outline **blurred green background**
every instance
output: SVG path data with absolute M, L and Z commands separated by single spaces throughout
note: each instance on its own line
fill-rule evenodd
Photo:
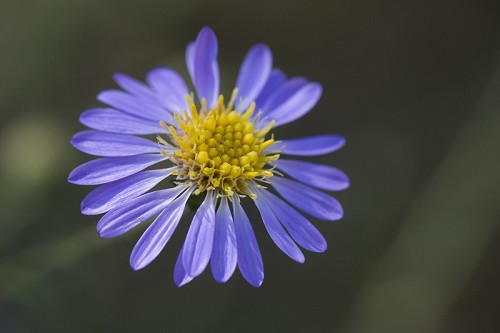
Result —
M 500 231 L 500 5 L 497 0 L 389 1 L 195 1 L 0 0 L 0 332 L 368 332 L 500 332 Z M 275 247 L 255 213 L 252 218 L 263 255 L 266 275 L 262 288 L 254 289 L 237 273 L 226 285 L 218 285 L 208 272 L 179 290 L 172 281 L 173 267 L 189 223 L 186 219 L 158 259 L 139 273 L 129 268 L 128 257 L 141 231 L 136 230 L 116 239 L 100 239 L 94 230 L 99 217 L 80 215 L 79 203 L 90 189 L 67 184 L 68 171 L 90 158 L 69 146 L 71 135 L 84 127 L 77 122 L 81 111 L 99 105 L 94 98 L 99 91 L 115 87 L 110 75 L 118 70 L 142 79 L 151 68 L 164 64 L 186 74 L 183 50 L 204 24 L 213 27 L 219 38 L 219 53 L 224 93 L 231 91 L 242 58 L 252 43 L 265 42 L 272 47 L 275 64 L 291 76 L 303 75 L 324 85 L 324 95 L 315 109 L 302 120 L 275 131 L 279 139 L 322 133 L 339 133 L 347 137 L 347 146 L 338 153 L 314 159 L 344 169 L 352 179 L 351 189 L 334 195 L 345 205 L 345 218 L 336 224 L 313 220 L 329 242 L 329 250 L 322 255 L 307 253 L 304 266 L 292 262 Z

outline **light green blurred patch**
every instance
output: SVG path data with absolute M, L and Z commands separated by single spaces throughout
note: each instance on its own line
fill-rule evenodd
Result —
M 62 125 L 54 118 L 42 116 L 42 111 L 35 115 L 25 114 L 6 126 L 0 137 L 0 184 L 0 221 L 0 249 L 7 239 L 11 239 L 28 224 L 36 219 L 36 212 L 42 208 L 50 198 L 47 194 L 54 182 L 66 180 L 60 176 L 66 174 L 69 166 L 70 147 L 68 141 L 69 136 Z
M 26 115 L 17 119 L 5 129 L 0 138 L 0 150 L 3 152 L 0 155 L 0 168 L 2 171 L 2 178 L 16 187 L 35 189 L 41 186 L 58 173 L 61 168 L 65 166 L 62 162 L 65 158 L 68 150 L 67 135 L 58 121 L 47 117 L 35 116 L 30 116 Z

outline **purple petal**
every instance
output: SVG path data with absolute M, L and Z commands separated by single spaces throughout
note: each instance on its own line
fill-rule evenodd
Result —
M 165 209 L 145 231 L 133 249 L 130 259 L 130 264 L 133 269 L 136 270 L 142 269 L 155 259 L 167 243 L 175 230 L 181 218 L 187 201 L 193 190 L 194 189 L 189 189 L 168 205 Z
M 167 158 L 160 154 L 144 154 L 139 155 L 122 157 L 109 157 L 92 160 L 77 167 L 71 172 L 68 178 L 68 182 L 80 185 L 98 185 L 111 182 L 128 176 L 136 173 Z
M 138 173 L 110 183 L 105 184 L 91 191 L 83 200 L 81 204 L 82 213 L 88 215 L 95 215 L 104 213 L 127 201 L 145 193 L 156 185 L 161 181 L 170 175 L 172 168 L 170 169 L 151 170 Z
M 184 267 L 188 275 L 192 277 L 195 277 L 202 273 L 206 267 L 211 257 L 215 226 L 215 199 L 212 194 L 212 192 L 209 192 L 204 201 L 198 209 L 190 226 L 183 248 L 183 259 Z
M 257 106 L 257 110 L 261 108 L 261 106 L 265 105 L 269 97 L 275 93 L 285 84 L 286 80 L 286 75 L 280 70 L 275 68 L 271 72 L 267 82 L 255 101 Z
M 130 114 L 135 116 L 157 121 L 164 119 L 168 116 L 168 111 L 158 104 L 149 103 L 125 92 L 117 90 L 107 90 L 100 93 L 97 97 L 98 100 L 116 109 Z
M 270 93 L 270 95 L 267 100 L 262 106 L 262 110 L 266 116 L 271 112 L 282 105 L 288 100 L 296 93 L 302 88 L 307 85 L 308 81 L 302 77 L 296 77 L 289 80 L 283 84 L 276 90 Z M 281 82 L 281 79 L 277 79 L 277 81 Z
M 176 72 L 167 68 L 158 68 L 149 72 L 147 76 L 147 80 L 154 90 L 160 97 L 163 105 L 170 111 L 179 113 L 182 110 L 190 110 L 186 100 L 186 95 L 190 93 L 183 78 Z
M 219 94 L 219 79 L 218 66 L 216 65 L 216 61 L 218 50 L 217 39 L 215 33 L 210 28 L 205 27 L 199 33 L 196 41 L 194 55 L 194 83 L 200 100 L 206 98 L 208 107 L 211 107 L 215 105 Z
M 80 122 L 89 127 L 98 130 L 115 133 L 132 134 L 140 134 L 145 135 L 159 133 L 163 133 L 166 131 L 160 126 L 159 122 L 148 120 L 144 118 L 134 116 L 123 112 L 108 108 L 96 108 L 94 109 L 90 109 L 82 113 L 80 117 Z
M 77 149 L 88 154 L 99 156 L 111 157 L 128 156 L 149 153 L 159 152 L 160 148 L 158 144 L 147 139 L 126 134 L 120 134 L 89 130 L 80 132 L 74 135 L 70 142 Z
M 187 47 L 186 50 L 186 55 L 185 59 L 189 74 L 194 83 L 194 79 L 195 75 L 194 76 L 195 67 L 194 62 L 195 64 L 195 55 L 196 43 L 194 42 L 190 42 Z
M 241 100 L 237 105 L 238 110 L 244 110 L 255 100 L 262 90 L 268 80 L 272 67 L 272 54 L 269 48 L 263 44 L 257 44 L 250 49 L 245 58 L 241 66 L 236 84 L 236 88 L 238 88 L 238 96 L 240 96 Z
M 305 260 L 304 255 L 276 218 L 272 210 L 270 209 L 262 196 L 258 196 L 254 201 L 260 213 L 265 226 L 269 234 L 277 246 L 286 254 L 292 259 L 302 264 Z
M 339 149 L 344 146 L 345 142 L 344 137 L 337 135 L 318 135 L 320 136 L 307 137 L 298 139 L 282 140 L 283 148 L 281 149 L 281 153 L 286 154 L 300 156 L 314 156 L 327 154 L 335 151 Z
M 123 205 L 110 211 L 102 217 L 97 226 L 97 231 L 102 238 L 110 238 L 118 236 L 128 231 L 137 225 L 159 213 L 173 201 L 185 188 L 181 187 L 172 188 L 148 193 L 127 202 Z
M 279 126 L 293 121 L 301 117 L 310 111 L 315 106 L 322 94 L 322 88 L 320 84 L 316 83 L 308 83 L 279 106 L 268 112 L 266 116 L 275 120 L 275 126 Z
M 115 81 L 121 88 L 143 101 L 150 104 L 157 105 L 161 105 L 161 102 L 157 95 L 145 84 L 129 76 L 122 73 L 114 73 L 113 77 Z
M 234 221 L 235 231 L 237 242 L 238 262 L 238 266 L 244 278 L 254 287 L 258 287 L 262 284 L 264 277 L 264 269 L 261 255 L 254 232 L 246 215 L 237 198 L 233 198 Z
M 305 249 L 314 252 L 323 252 L 327 249 L 327 245 L 326 241 L 319 231 L 305 218 L 282 200 L 268 191 L 266 190 L 258 190 L 258 196 L 262 196 L 275 215 L 295 241 Z
M 229 207 L 226 198 L 222 198 L 219 207 L 215 216 L 215 230 L 212 253 L 211 260 L 211 267 L 214 278 L 217 282 L 224 283 L 231 277 L 236 267 L 237 261 L 237 245 L 233 221 Z
M 336 191 L 343 190 L 349 187 L 349 180 L 346 174 L 342 171 L 336 168 L 330 166 L 295 160 L 278 159 L 275 163 L 278 169 L 282 170 L 290 176 L 308 185 L 316 187 L 325 190 Z
M 214 107 L 216 106 L 219 95 L 220 83 L 220 73 L 219 66 L 217 61 L 212 62 L 212 76 L 214 81 L 214 85 L 216 88 L 213 93 L 212 102 L 211 104 L 207 99 L 207 106 L 210 107 Z
M 182 261 L 183 256 L 183 252 L 184 248 L 181 248 L 181 250 L 179 254 L 175 265 L 174 272 L 174 281 L 178 288 L 188 283 L 193 280 L 193 277 L 189 276 L 184 268 L 183 259 Z
M 322 192 L 309 187 L 301 183 L 278 176 L 270 178 L 272 186 L 277 190 L 279 194 L 296 207 L 310 215 L 323 220 L 330 220 L 332 221 L 341 219 L 343 216 L 343 210 L 341 205 L 337 200 Z

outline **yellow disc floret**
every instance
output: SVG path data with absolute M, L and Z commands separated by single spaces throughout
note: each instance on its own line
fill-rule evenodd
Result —
M 170 139 L 174 147 L 174 154 L 163 152 L 175 164 L 179 166 L 177 173 L 177 181 L 190 182 L 197 186 L 195 194 L 210 190 L 216 191 L 219 196 L 246 195 L 254 196 L 247 189 L 248 180 L 263 180 L 273 175 L 272 169 L 264 169 L 266 163 L 277 159 L 279 154 L 267 155 L 265 149 L 274 143 L 274 138 L 266 140 L 266 136 L 273 126 L 274 122 L 269 123 L 266 127 L 260 128 L 253 121 L 259 117 L 252 117 L 255 109 L 255 103 L 251 104 L 246 111 L 240 113 L 232 109 L 236 95 L 236 88 L 230 102 L 225 107 L 223 96 L 219 96 L 217 107 L 207 110 L 205 100 L 203 100 L 199 111 L 188 95 L 187 99 L 191 110 L 184 110 L 183 114 L 173 114 L 179 126 L 167 126 L 164 122 L 160 124 L 170 132 Z M 160 143 L 170 145 L 162 138 L 158 138 Z

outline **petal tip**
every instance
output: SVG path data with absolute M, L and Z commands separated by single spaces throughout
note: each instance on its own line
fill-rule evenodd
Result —
M 217 48 L 217 38 L 215 32 L 208 26 L 206 26 L 202 28 L 198 34 L 196 41 L 196 45 L 203 41 L 205 41 L 213 45 L 213 47 Z
M 96 227 L 96 230 L 98 234 L 101 238 L 108 238 L 110 237 L 106 237 L 106 233 L 102 225 L 98 223 Z
M 69 175 L 67 179 L 68 182 L 74 184 L 79 185 L 79 183 L 80 177 L 77 175 L 75 175 L 74 169 Z
M 96 230 L 98 234 L 101 238 L 112 238 L 116 236 L 109 228 L 107 223 L 103 223 L 103 217 L 98 223 L 96 227 Z
M 343 214 L 338 215 L 338 214 L 331 216 L 329 220 L 329 221 L 336 222 L 342 220 L 344 216 L 343 215 Z
M 326 240 L 323 239 L 323 241 L 318 243 L 314 245 L 314 248 L 311 248 L 310 251 L 313 252 L 318 253 L 322 253 L 326 252 L 328 248 L 328 244 L 327 244 Z
M 96 215 L 96 214 L 93 209 L 90 208 L 82 203 L 80 207 L 81 213 L 84 215 Z
M 313 82 L 309 84 L 318 96 L 317 98 L 319 99 L 319 98 L 322 94 L 323 88 L 321 84 L 317 82 Z
M 215 36 L 215 33 L 213 29 L 209 26 L 205 26 L 201 28 L 199 33 L 198 36 L 200 36 L 202 34 L 211 34 Z
M 176 272 L 174 268 L 174 274 L 173 278 L 175 285 L 179 288 L 185 285 L 194 279 L 191 277 L 184 272 L 181 275 L 180 272 Z
M 261 52 L 266 54 L 267 55 L 271 55 L 271 50 L 270 48 L 267 44 L 263 43 L 257 43 L 251 48 L 255 51 Z
M 140 258 L 136 258 L 136 257 L 133 252 L 130 258 L 130 264 L 131 268 L 135 271 L 137 271 L 145 267 L 147 264 L 144 263 Z
M 338 189 L 340 190 L 344 190 L 350 187 L 351 183 L 349 178 L 346 175 L 345 181 L 344 179 L 342 186 Z
M 230 278 L 221 277 L 223 278 L 215 277 L 214 276 L 215 281 L 220 284 L 222 284 L 226 283 L 229 279 Z
M 71 141 L 69 141 L 72 146 L 77 149 L 80 150 L 78 146 L 78 145 L 80 142 L 79 137 L 79 133 L 75 134 L 70 140 Z
M 262 283 L 263 283 L 263 279 L 258 279 L 260 280 L 252 281 L 248 281 L 253 287 L 257 288 L 261 287 Z
M 174 278 L 174 282 L 177 287 L 180 288 L 187 284 L 189 281 L 188 279 L 184 279 L 181 281 L 176 281 Z
M 108 95 L 107 91 L 103 91 L 99 92 L 96 96 L 96 99 L 101 102 L 106 103 L 103 100 L 107 99 L 106 98 L 107 93 Z
M 112 78 L 116 81 L 118 81 L 122 79 L 122 78 L 126 78 L 127 76 L 127 75 L 121 72 L 116 72 L 112 74 Z

